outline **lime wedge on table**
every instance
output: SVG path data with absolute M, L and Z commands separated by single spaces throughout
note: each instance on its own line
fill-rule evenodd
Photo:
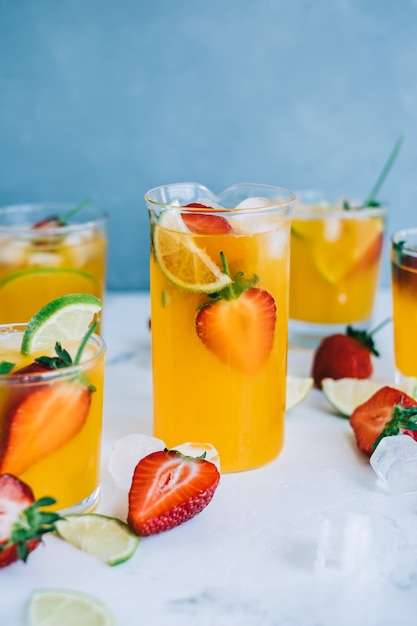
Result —
M 82 340 L 95 316 L 101 309 L 101 301 L 97 297 L 87 294 L 68 294 L 51 301 L 40 309 L 29 321 L 23 337 L 21 350 L 23 354 L 28 354 L 53 347 L 57 341 L 72 340 Z
M 160 216 L 158 224 L 154 226 L 153 241 L 156 260 L 163 275 L 176 286 L 188 291 L 202 293 L 211 293 L 219 290 L 231 282 L 231 278 L 221 271 L 220 267 L 210 258 L 204 250 L 196 245 L 190 233 L 184 232 L 185 225 L 179 213 L 166 211 Z
M 98 514 L 73 514 L 66 517 L 56 523 L 57 532 L 60 537 L 81 550 L 102 560 L 110 565 L 116 565 L 122 563 L 131 557 L 139 545 L 139 537 L 132 533 L 126 523 L 118 519 Z
M 303 401 L 313 386 L 313 378 L 309 377 L 302 377 L 292 376 L 288 375 L 286 382 L 286 411 L 290 410 L 295 406 Z
M 91 293 L 95 285 L 95 280 L 90 274 L 78 270 L 54 267 L 47 268 L 35 268 L 22 270 L 9 275 L 0 282 L 0 302 L 8 303 L 5 312 L 8 319 L 3 319 L 0 312 L 0 322 L 13 320 L 13 322 L 26 322 L 27 318 L 21 320 L 21 310 L 27 311 L 30 304 L 32 313 L 38 311 L 45 302 L 67 293 Z M 34 285 L 38 286 L 37 290 Z
M 336 380 L 329 378 L 322 380 L 322 390 L 326 398 L 333 407 L 344 417 L 350 417 L 355 408 L 370 398 L 374 393 L 384 385 L 368 379 L 362 379 L 344 378 Z
M 66 589 L 50 588 L 52 589 L 38 589 L 33 592 L 30 599 L 28 607 L 29 626 L 115 626 L 116 622 L 110 610 L 98 599 L 88 594 Z

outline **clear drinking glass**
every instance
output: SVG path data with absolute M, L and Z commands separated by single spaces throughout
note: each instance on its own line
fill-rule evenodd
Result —
M 417 377 L 417 356 L 416 352 L 417 344 L 417 227 L 400 230 L 391 237 L 391 264 L 394 347 L 397 382 L 405 382 L 408 378 Z
M 360 208 L 351 204 L 347 210 L 340 204 L 331 204 L 313 196 L 304 202 L 297 202 L 294 209 L 291 230 L 290 297 L 290 345 L 314 348 L 324 336 L 344 330 L 349 323 L 367 329 L 371 322 L 378 283 L 386 212 L 383 207 L 372 207 Z
M 12 473 L 30 485 L 36 497 L 51 496 L 57 500 L 56 509 L 67 512 L 79 513 L 91 510 L 97 505 L 99 497 L 100 453 L 102 425 L 105 345 L 98 335 L 91 336 L 85 349 L 80 364 L 46 371 L 18 370 L 27 366 L 40 354 L 23 356 L 20 351 L 22 338 L 26 325 L 22 324 L 0 325 L 0 361 L 16 365 L 9 373 L 0 375 L 0 473 Z M 74 357 L 79 344 L 73 342 L 62 346 Z M 44 351 L 41 356 L 54 356 Z
M 238 471 L 260 466 L 275 458 L 283 446 L 286 381 L 290 213 L 294 200 L 293 192 L 277 187 L 251 184 L 234 185 L 217 196 L 198 183 L 180 183 L 153 188 L 145 195 L 150 221 L 151 243 L 150 269 L 154 434 L 171 448 L 185 441 L 212 443 L 219 452 L 222 471 Z
M 70 293 L 88 293 L 99 297 L 103 303 L 106 280 L 107 238 L 107 215 L 95 207 L 81 203 L 77 206 L 60 203 L 13 205 L 0 208 L 0 323 L 25 322 L 46 303 L 62 295 Z

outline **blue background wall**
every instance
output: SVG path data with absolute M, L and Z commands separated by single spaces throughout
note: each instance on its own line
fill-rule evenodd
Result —
M 170 181 L 197 180 L 218 191 L 235 182 L 247 181 L 277 184 L 294 189 L 317 188 L 335 195 L 347 194 L 362 199 L 368 193 L 398 136 L 403 133 L 406 142 L 380 197 L 391 205 L 387 232 L 417 223 L 417 0 L 163 0 L 0 0 L 0 204 L 24 201 L 57 200 L 76 201 L 90 195 L 110 213 L 110 249 L 108 286 L 113 289 L 145 289 L 148 285 L 148 228 L 143 196 L 147 188 Z M 386 247 L 382 281 L 388 283 L 388 260 Z

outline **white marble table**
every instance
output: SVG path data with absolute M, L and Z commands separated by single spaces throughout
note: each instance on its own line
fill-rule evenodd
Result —
M 174 530 L 141 540 L 137 553 L 127 563 L 111 568 L 51 535 L 26 563 L 0 570 L 0 626 L 24 626 L 25 604 L 33 588 L 56 586 L 80 590 L 99 596 L 113 611 L 120 626 L 155 624 L 159 626 L 267 626 L 416 625 L 417 596 L 417 495 L 391 495 L 380 490 L 368 461 L 358 452 L 348 422 L 336 416 L 321 393 L 314 389 L 304 403 L 287 414 L 286 441 L 283 453 L 274 463 L 250 472 L 224 475 L 211 504 L 197 517 Z M 104 334 L 108 345 L 100 512 L 126 517 L 126 496 L 112 485 L 107 468 L 112 442 L 134 431 L 151 434 L 151 396 L 150 347 L 148 327 L 149 302 L 146 294 L 113 294 L 107 296 Z M 349 547 L 341 568 L 330 562 L 325 568 L 320 560 L 327 522 L 338 520 L 346 538 L 338 544 Z M 393 377 L 391 331 L 388 325 L 377 338 L 383 356 L 375 365 L 375 379 L 385 381 Z M 309 375 L 311 352 L 289 351 L 289 373 Z M 376 322 L 390 314 L 389 293 L 380 293 Z

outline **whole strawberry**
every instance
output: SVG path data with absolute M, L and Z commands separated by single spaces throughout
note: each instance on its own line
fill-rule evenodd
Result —
M 379 390 L 354 410 L 350 418 L 350 424 L 353 430 L 358 447 L 361 451 L 370 456 L 383 437 L 401 434 L 409 435 L 417 441 L 417 401 L 398 389 L 386 386 Z
M 352 378 L 365 379 L 370 377 L 373 372 L 373 367 L 371 355 L 379 356 L 374 344 L 372 334 L 362 330 L 356 330 L 348 326 L 345 334 L 341 333 L 331 335 L 322 340 L 315 353 L 313 361 L 311 374 L 313 378 L 316 387 L 321 388 L 323 378 L 339 379 L 344 378 Z
M 19 560 L 26 561 L 30 553 L 38 547 L 44 534 L 55 530 L 55 523 L 59 518 L 58 514 L 40 510 L 40 507 L 48 506 L 55 503 L 54 499 L 47 497 L 35 501 L 34 494 L 29 486 L 13 475 L 9 474 L 0 474 L 0 568 L 5 567 Z

